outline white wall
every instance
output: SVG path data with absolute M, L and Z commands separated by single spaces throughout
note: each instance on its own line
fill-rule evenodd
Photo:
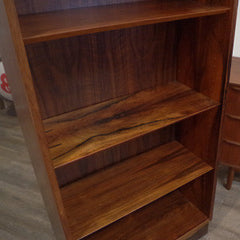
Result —
M 238 57 L 240 57 L 240 2 L 238 8 L 237 22 L 235 36 L 234 48 L 233 52 L 233 56 Z

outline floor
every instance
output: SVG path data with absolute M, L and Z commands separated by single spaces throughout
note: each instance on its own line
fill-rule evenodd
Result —
M 0 110 L 0 240 L 55 240 L 36 181 L 35 175 L 31 166 L 29 158 L 18 122 L 16 117 L 10 117 Z M 228 191 L 223 187 L 223 183 L 226 179 L 226 169 L 222 167 L 219 172 L 214 218 L 210 225 L 209 233 L 200 240 L 240 240 L 240 173 L 233 183 L 232 191 Z

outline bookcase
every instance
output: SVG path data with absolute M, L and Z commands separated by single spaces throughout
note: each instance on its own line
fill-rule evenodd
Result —
M 167 240 L 197 238 L 206 231 L 213 212 L 218 152 L 218 142 L 223 99 L 228 77 L 232 47 L 237 1 L 233 0 L 83 0 L 0 0 L 1 42 L 1 53 L 16 104 L 17 111 L 45 204 L 57 239 L 79 240 Z

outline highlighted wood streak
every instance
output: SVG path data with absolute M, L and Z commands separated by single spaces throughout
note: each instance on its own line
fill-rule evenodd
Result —
M 167 126 L 191 116 L 215 107 L 219 105 L 218 103 L 178 82 L 173 82 L 165 86 L 140 92 L 132 95 L 121 97 L 85 108 L 48 119 L 44 121 L 46 133 L 48 140 L 50 153 L 56 167 L 62 166 L 69 163 L 124 142 L 153 131 Z

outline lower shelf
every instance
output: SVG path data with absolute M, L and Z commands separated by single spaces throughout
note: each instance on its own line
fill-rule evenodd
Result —
M 80 180 L 61 189 L 64 206 L 69 219 L 69 223 L 74 239 L 82 238 L 108 225 L 158 199 L 212 170 L 212 167 L 207 164 L 185 148 L 179 143 L 174 141 L 129 159 L 97 173 Z
M 189 232 L 193 234 L 209 222 L 208 218 L 197 208 L 182 195 L 179 191 L 176 191 L 135 212 L 109 226 L 83 239 L 86 240 L 108 240 L 112 239 L 117 240 L 166 240 L 185 239 L 189 237 Z

